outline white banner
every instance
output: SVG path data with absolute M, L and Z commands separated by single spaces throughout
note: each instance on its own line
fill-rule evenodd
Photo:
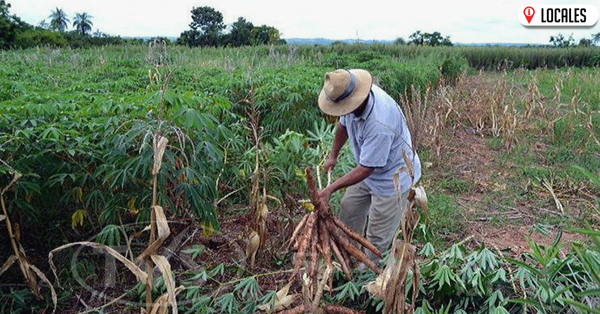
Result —
M 566 27 L 583 27 L 595 25 L 598 19 L 598 9 L 593 5 L 551 5 L 547 4 L 539 5 L 532 4 L 522 6 L 517 13 L 520 23 L 525 26 L 538 27 Z

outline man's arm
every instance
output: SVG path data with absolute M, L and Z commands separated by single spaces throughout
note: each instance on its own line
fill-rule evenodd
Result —
M 324 168 L 325 172 L 332 171 L 336 164 L 339 152 L 345 143 L 348 138 L 348 134 L 345 126 L 338 122 L 337 125 L 332 150 L 328 159 L 324 164 Z
M 340 178 L 319 192 L 320 197 L 328 201 L 329 201 L 331 194 L 338 190 L 355 184 L 362 181 L 372 174 L 375 168 L 366 167 L 359 165 L 345 175 Z

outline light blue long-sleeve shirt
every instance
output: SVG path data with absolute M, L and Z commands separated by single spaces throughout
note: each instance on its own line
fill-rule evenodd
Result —
M 421 178 L 421 165 L 417 152 L 413 154 L 411 136 L 403 112 L 396 102 L 384 91 L 379 87 L 373 84 L 366 107 L 361 115 L 357 117 L 352 113 L 340 117 L 340 124 L 346 127 L 350 144 L 357 164 L 367 167 L 375 168 L 374 172 L 363 181 L 374 195 L 391 196 L 395 194 L 394 175 L 397 170 L 406 165 L 402 157 L 402 151 L 405 151 L 408 157 L 412 162 L 414 167 L 415 183 Z M 400 191 L 403 193 L 409 190 L 412 182 L 407 172 L 403 171 L 399 175 Z

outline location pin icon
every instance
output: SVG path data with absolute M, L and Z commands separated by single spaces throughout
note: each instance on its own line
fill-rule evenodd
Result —
M 533 7 L 529 6 L 525 8 L 523 12 L 528 22 L 529 23 L 530 23 L 535 13 L 535 11 Z

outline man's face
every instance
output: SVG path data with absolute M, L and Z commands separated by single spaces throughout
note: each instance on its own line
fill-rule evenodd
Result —
M 368 95 L 363 101 L 359 107 L 352 112 L 356 117 L 357 117 L 361 116 L 367 104 L 368 99 Z

